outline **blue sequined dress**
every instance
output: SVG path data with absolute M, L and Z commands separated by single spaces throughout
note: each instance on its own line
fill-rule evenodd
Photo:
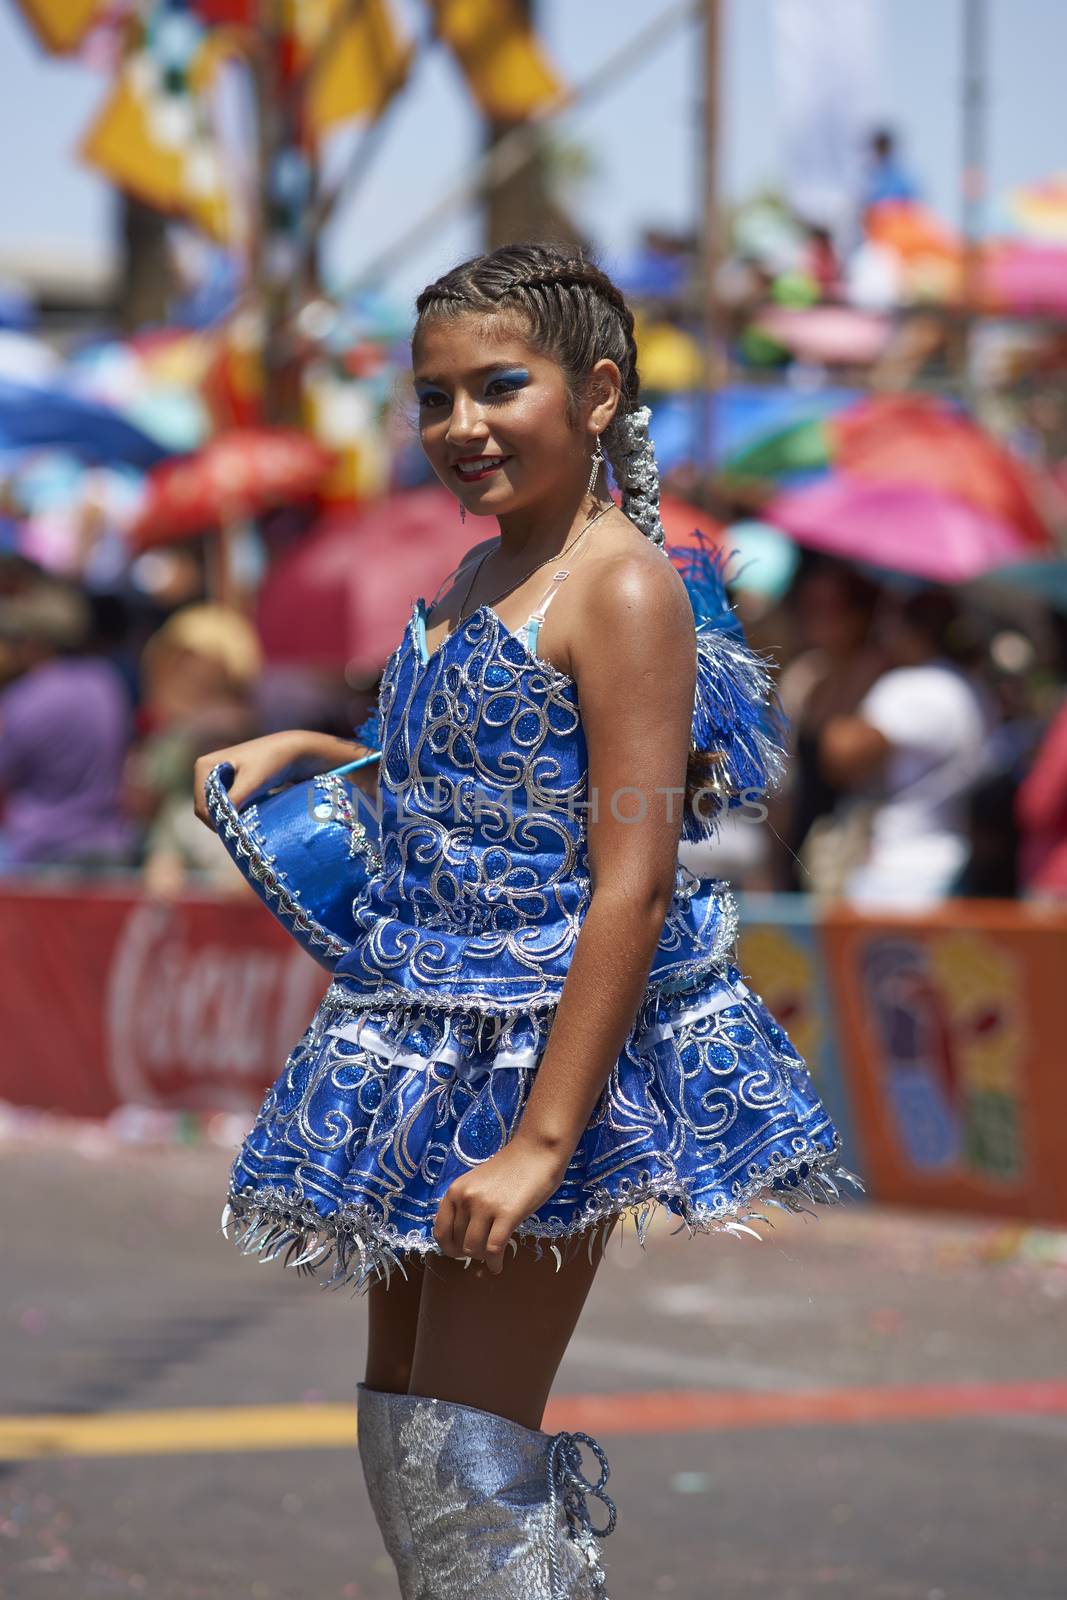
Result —
M 565 570 L 525 629 L 512 633 L 489 604 L 480 606 L 428 655 L 422 596 L 383 674 L 379 692 L 381 863 L 356 907 L 357 940 L 260 1109 L 234 1160 L 223 1223 L 241 1249 L 313 1273 L 332 1267 L 322 1286 L 351 1282 L 362 1292 L 408 1256 L 440 1251 L 432 1232 L 439 1201 L 456 1178 L 497 1153 L 519 1127 L 591 896 L 587 841 L 587 754 L 576 683 L 536 654 L 537 628 Z M 514 1234 L 556 1252 L 596 1225 L 631 1216 L 641 1243 L 655 1209 L 664 1205 L 692 1231 L 742 1230 L 770 1204 L 791 1210 L 842 1198 L 836 1179 L 863 1186 L 840 1162 L 840 1139 L 799 1055 L 734 963 L 737 905 L 726 881 L 697 878 L 679 861 L 674 895 L 633 1026 L 557 1190 Z M 734 626 L 698 625 L 698 671 L 693 744 L 720 750 L 733 795 L 769 780 L 779 751 L 756 715 L 770 681 Z

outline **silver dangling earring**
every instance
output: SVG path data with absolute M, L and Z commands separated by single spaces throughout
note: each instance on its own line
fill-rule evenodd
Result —
M 591 470 L 587 490 L 591 496 L 594 492 L 598 476 L 605 461 L 605 456 L 599 434 L 597 435 L 595 451 L 592 458 Z
M 465 524 L 466 518 L 466 509 L 464 504 L 460 502 L 459 508 L 461 524 Z

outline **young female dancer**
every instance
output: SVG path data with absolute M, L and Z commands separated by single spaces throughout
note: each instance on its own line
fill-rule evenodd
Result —
M 369 1292 L 369 1351 L 358 1399 L 359 1447 L 371 1502 L 407 1600 L 601 1597 L 605 1580 L 596 1542 L 615 1525 L 603 1450 L 586 1435 L 539 1430 L 546 1400 L 615 1223 L 630 1214 L 642 1239 L 656 1206 L 665 1205 L 693 1231 L 742 1228 L 758 1205 L 838 1200 L 840 1141 L 796 1052 L 733 964 L 737 909 L 722 880 L 697 880 L 678 860 L 679 836 L 700 837 L 723 806 L 753 803 L 775 774 L 779 756 L 764 665 L 749 653 L 714 582 L 689 590 L 663 551 L 655 463 L 639 398 L 632 316 L 616 287 L 590 261 L 543 246 L 502 248 L 457 267 L 420 295 L 412 358 L 423 448 L 465 514 L 496 518 L 499 533 L 475 545 L 429 610 L 421 599 L 379 682 L 381 860 L 354 912 L 360 934 L 235 1159 L 228 1202 L 241 1246 L 310 1270 L 332 1258 L 332 1278 Z M 212 754 L 201 769 L 229 759 L 247 795 L 284 753 L 275 739 Z M 284 749 L 345 760 L 353 746 L 294 733 Z M 624 493 L 620 510 L 606 493 L 604 451 Z M 596 1481 L 583 1476 L 580 1441 L 600 1462 Z M 590 1517 L 590 1493 L 607 1509 L 602 1527 Z

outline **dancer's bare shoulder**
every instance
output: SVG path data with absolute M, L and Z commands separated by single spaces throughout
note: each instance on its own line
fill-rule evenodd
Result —
M 604 519 L 603 536 L 575 569 L 567 613 L 567 643 L 572 675 L 579 684 L 597 679 L 608 681 L 620 672 L 695 679 L 695 629 L 691 604 L 681 576 L 660 547 L 652 544 L 620 511 Z

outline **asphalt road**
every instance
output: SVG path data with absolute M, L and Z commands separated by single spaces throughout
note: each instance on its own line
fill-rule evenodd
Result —
M 654 1225 L 642 1252 L 631 1230 L 612 1243 L 558 1380 L 546 1427 L 586 1428 L 607 1450 L 619 1526 L 603 1547 L 612 1600 L 815 1600 L 1065 1600 L 1067 1583 L 1067 1236 L 982 1222 L 887 1211 L 856 1201 L 809 1219 L 779 1213 L 767 1239 L 671 1236 L 669 1222 Z M 366 1500 L 355 1443 L 355 1385 L 363 1371 L 366 1302 L 240 1255 L 217 1231 L 230 1146 L 123 1147 L 87 1128 L 76 1142 L 62 1133 L 0 1142 L 5 1278 L 0 1321 L 0 1591 L 5 1600 L 83 1600 L 135 1594 L 154 1600 L 396 1600 L 397 1589 Z

